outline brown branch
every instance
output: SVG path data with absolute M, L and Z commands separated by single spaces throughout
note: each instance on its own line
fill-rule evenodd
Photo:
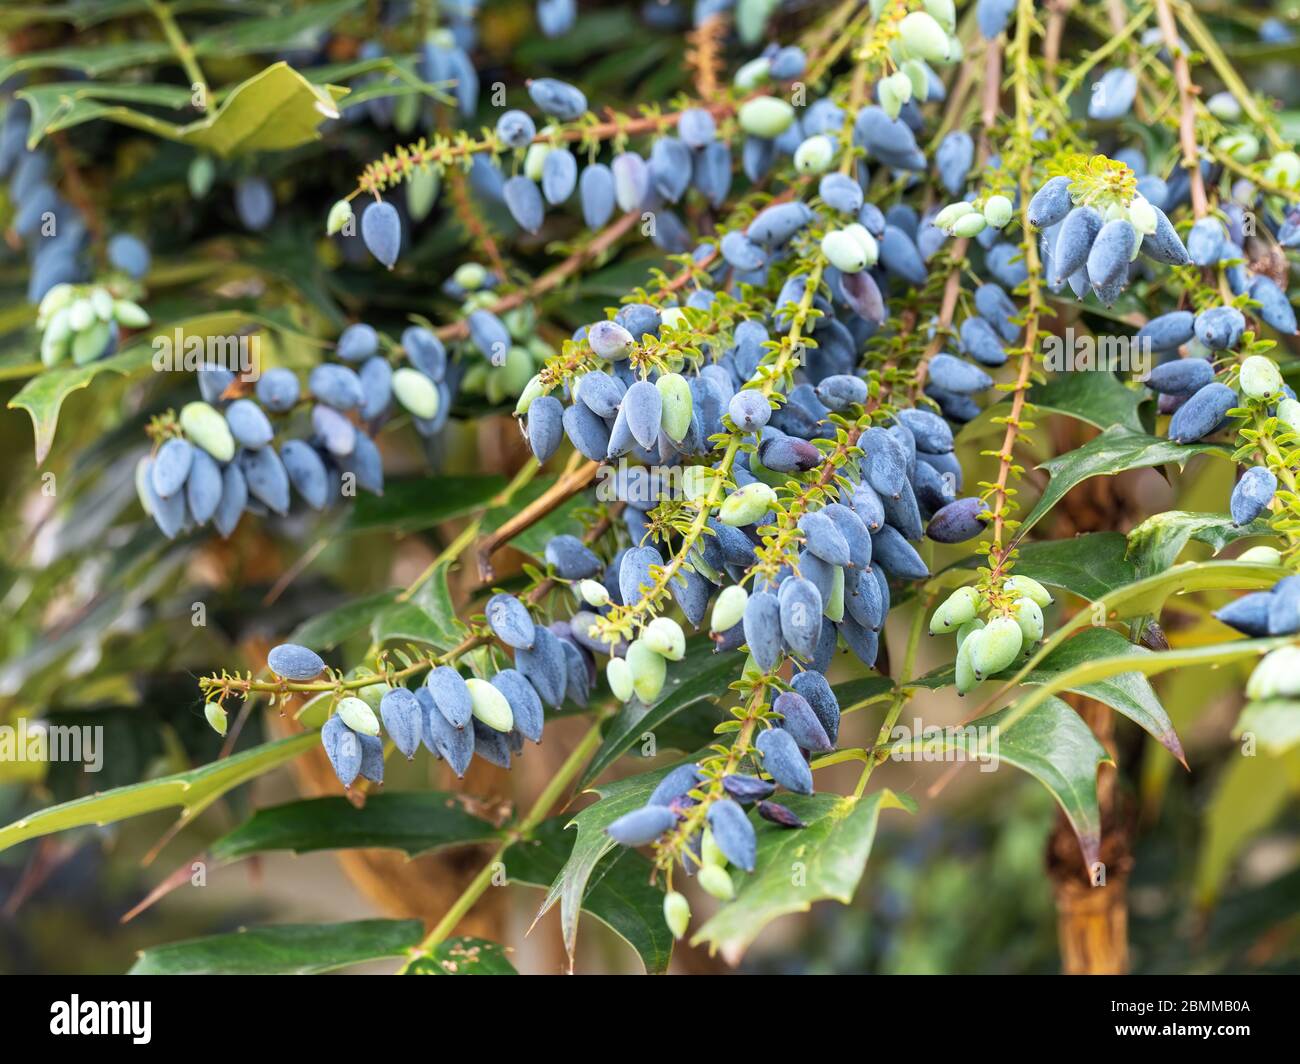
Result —
M 494 313 L 501 314 L 549 292 L 577 273 L 583 266 L 609 249 L 630 230 L 640 217 L 639 212 L 634 211 L 623 215 L 587 244 L 579 248 L 540 276 L 531 284 L 505 295 L 490 308 Z M 437 328 L 435 332 L 443 340 L 456 340 L 465 338 L 469 332 L 467 320 L 460 320 Z
M 514 537 L 544 518 L 562 504 L 589 486 L 596 478 L 600 465 L 597 461 L 589 461 L 577 469 L 563 475 L 545 492 L 492 533 L 480 540 L 476 550 L 477 567 L 481 581 L 485 584 L 491 582 L 496 576 L 491 562 L 492 554 Z
M 704 100 L 714 100 L 719 92 L 719 76 L 723 61 L 721 53 L 728 20 L 725 14 L 716 14 L 707 18 L 696 28 L 686 34 L 687 48 L 685 55 L 685 64 L 694 71 L 694 78 L 697 95 Z
M 1173 60 L 1174 73 L 1180 99 L 1179 135 L 1184 167 L 1189 173 L 1191 198 L 1194 215 L 1198 219 L 1207 215 L 1209 208 L 1197 150 L 1195 123 L 1195 99 L 1199 91 L 1192 81 L 1185 51 L 1180 44 L 1176 24 L 1168 0 L 1156 0 L 1156 16 L 1163 38 Z

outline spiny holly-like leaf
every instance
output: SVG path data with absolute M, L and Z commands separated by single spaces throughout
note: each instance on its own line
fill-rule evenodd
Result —
M 691 938 L 692 945 L 708 944 L 710 951 L 720 950 L 729 963 L 735 964 L 766 925 L 784 914 L 808 911 L 815 901 L 831 899 L 846 905 L 852 901 L 870 854 L 880 813 L 885 809 L 916 810 L 913 800 L 886 789 L 858 798 L 829 795 L 785 796 L 780 800 L 808 825 L 798 830 L 783 828 L 752 815 L 758 838 L 756 870 L 751 876 L 736 872 L 739 883 L 736 898 L 722 907 Z
M 561 906 L 562 933 L 571 964 L 574 955 L 579 915 L 589 883 L 602 861 L 617 844 L 605 834 L 605 828 L 620 816 L 644 805 L 658 783 L 674 765 L 593 788 L 601 800 L 578 813 L 565 826 L 576 830 L 576 838 L 564 866 L 556 875 L 537 915 L 538 920 L 559 900 Z
M 379 919 L 330 924 L 290 924 L 261 927 L 155 947 L 142 952 L 128 974 L 147 975 L 224 974 L 229 975 L 318 974 L 365 962 L 400 956 L 420 942 L 424 928 L 419 920 L 386 920 Z
M 1044 516 L 1076 485 L 1089 478 L 1101 475 L 1114 475 L 1127 470 L 1169 464 L 1183 465 L 1197 454 L 1212 452 L 1226 458 L 1231 453 L 1228 448 L 1215 444 L 1179 444 L 1120 426 L 1113 426 L 1083 446 L 1043 463 L 1040 468 L 1047 470 L 1051 477 L 1049 484 L 1033 509 L 1025 518 L 1019 532 L 1023 535 Z
M 636 951 L 649 975 L 667 971 L 674 940 L 663 919 L 663 889 L 651 883 L 652 865 L 636 851 L 619 848 L 599 861 L 583 895 L 581 908 L 614 931 Z M 561 873 L 575 843 L 575 835 L 567 830 L 567 817 L 554 817 L 545 821 L 507 851 L 504 858 L 510 881 L 547 889 Z
M 625 704 L 610 723 L 601 746 L 584 772 L 579 789 L 589 786 L 621 756 L 634 746 L 645 734 L 650 733 L 683 710 L 701 701 L 718 699 L 726 694 L 728 686 L 739 674 L 744 661 L 734 660 L 738 655 L 713 653 L 711 643 L 704 637 L 690 641 L 683 661 L 670 663 L 664 689 L 653 705 L 647 707 L 636 701 Z
M 1207 544 L 1216 555 L 1227 545 L 1238 539 L 1271 534 L 1267 521 L 1257 520 L 1245 526 L 1238 526 L 1226 515 L 1183 511 L 1166 511 L 1150 517 L 1128 533 L 1128 556 L 1133 562 L 1138 576 L 1149 576 L 1160 572 L 1174 564 L 1188 542 L 1194 540 Z
M 1135 433 L 1144 432 L 1138 409 L 1144 398 L 1143 390 L 1126 387 L 1112 372 L 1065 372 L 1056 374 L 1046 384 L 1033 386 L 1028 394 L 1029 401 L 1040 410 L 1063 414 L 1103 429 L 1118 425 Z

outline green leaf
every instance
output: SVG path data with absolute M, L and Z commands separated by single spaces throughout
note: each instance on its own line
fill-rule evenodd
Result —
M 173 59 L 175 55 L 167 43 L 159 41 L 118 41 L 102 45 L 62 48 L 18 55 L 0 64 L 0 81 L 7 81 L 17 73 L 45 69 L 75 69 L 92 78 L 121 69 L 151 65 Z
M 133 975 L 186 975 L 209 974 L 248 975 L 285 974 L 317 974 L 365 962 L 402 955 L 421 941 L 424 931 L 421 921 L 375 919 L 333 924 L 285 924 L 249 929 L 160 946 L 143 951 L 129 973 Z
M 647 974 L 659 974 L 667 970 L 674 942 L 663 918 L 664 891 L 651 884 L 652 864 L 635 850 L 620 849 L 604 857 L 596 866 L 582 899 L 581 908 L 614 931 L 638 953 Z M 561 873 L 573 847 L 574 837 L 566 831 L 567 817 L 555 817 L 545 821 L 507 851 L 504 860 L 510 881 L 547 889 Z
M 1111 372 L 1066 372 L 1056 374 L 1044 385 L 1037 385 L 1030 389 L 1027 397 L 1030 403 L 1041 409 L 1066 415 L 1104 430 L 1116 424 L 1136 433 L 1144 432 L 1138 409 L 1144 398 L 1142 390 L 1127 387 Z
M 1138 575 L 1133 564 L 1126 556 L 1128 544 L 1123 534 L 1115 532 L 1094 532 L 1068 539 L 1039 541 L 1021 545 L 1015 564 L 1015 571 L 1049 586 L 1068 591 L 1086 600 L 1093 601 L 1116 589 L 1132 583 Z M 978 565 L 984 562 L 983 557 L 976 557 L 971 564 Z
M 268 67 L 210 102 L 212 112 L 191 123 L 174 123 L 116 101 L 124 100 L 178 109 L 191 101 L 187 91 L 183 99 L 157 85 L 147 95 L 116 86 L 97 85 L 48 87 L 25 92 L 42 121 L 33 123 L 28 145 L 34 147 L 43 136 L 94 120 L 107 120 L 224 157 L 258 151 L 287 150 L 320 138 L 318 127 L 325 119 L 338 117 L 338 102 L 349 90 L 334 86 L 318 87 L 282 61 Z
M 888 676 L 872 675 L 859 678 L 835 685 L 832 690 L 842 713 L 854 711 L 891 696 L 896 688 L 893 682 Z
M 738 655 L 714 653 L 707 636 L 690 640 L 683 661 L 669 664 L 667 680 L 660 695 L 653 705 L 647 707 L 634 700 L 623 706 L 607 727 L 601 746 L 591 760 L 578 785 L 578 790 L 586 789 L 647 733 L 652 733 L 664 723 L 685 709 L 699 702 L 718 699 L 727 693 L 727 686 L 739 676 L 743 664 Z
M 0 851 L 24 841 L 81 826 L 106 824 L 173 806 L 182 806 L 182 821 L 190 821 L 219 797 L 233 788 L 282 764 L 319 742 L 318 733 L 311 731 L 265 744 L 189 771 L 111 790 L 44 809 L 0 829 Z
M 1287 806 L 1293 795 L 1300 792 L 1300 758 L 1293 753 L 1284 757 L 1235 757 L 1230 759 L 1216 781 L 1214 793 L 1205 811 L 1205 840 L 1198 854 L 1195 882 L 1196 899 L 1201 908 L 1208 908 L 1218 896 L 1239 855 L 1248 843 L 1271 825 Z
M 577 835 L 567 860 L 552 882 L 534 923 L 558 901 L 561 905 L 561 930 L 571 965 L 574 955 L 579 914 L 589 883 L 601 862 L 618 845 L 604 833 L 606 827 L 621 816 L 645 804 L 657 784 L 675 765 L 592 788 L 602 799 L 579 812 L 565 827 L 576 828 Z
M 9 408 L 26 410 L 32 419 L 35 436 L 35 456 L 37 465 L 41 465 L 50 452 L 63 401 L 74 392 L 88 387 L 95 378 L 106 372 L 129 375 L 150 365 L 151 347 L 141 343 L 131 345 L 114 356 L 82 366 L 64 366 L 47 370 L 29 380 L 18 394 L 8 401 Z
M 402 970 L 403 975 L 477 975 L 482 976 L 519 974 L 506 958 L 507 950 L 499 944 L 478 938 L 461 937 L 448 939 L 440 943 L 428 954 L 414 958 Z
M 1129 532 L 1127 557 L 1133 562 L 1138 577 L 1154 575 L 1174 565 L 1189 540 L 1206 543 L 1216 555 L 1227 545 L 1241 538 L 1270 535 L 1271 529 L 1267 521 L 1257 520 L 1245 526 L 1236 526 L 1227 515 L 1182 511 L 1166 511 L 1151 516 Z
M 1240 740 L 1248 736 L 1253 738 L 1263 752 L 1270 756 L 1280 756 L 1300 744 L 1300 701 L 1284 699 L 1271 699 L 1247 703 L 1232 732 L 1233 739 Z
M 1022 535 L 1042 518 L 1072 488 L 1086 479 L 1101 475 L 1114 475 L 1127 470 L 1173 463 L 1181 467 L 1194 456 L 1201 453 L 1215 453 L 1226 457 L 1231 454 L 1228 448 L 1214 444 L 1179 444 L 1120 426 L 1112 426 L 1083 446 L 1045 462 L 1039 467 L 1049 472 L 1051 480 L 1032 511 L 1027 515 L 1017 535 Z
M 880 811 L 892 808 L 915 812 L 914 800 L 886 789 L 858 798 L 829 795 L 783 796 L 780 801 L 807 823 L 804 829 L 790 830 L 753 817 L 758 841 L 756 870 L 752 875 L 734 874 L 741 882 L 735 899 L 721 908 L 692 936 L 691 945 L 709 944 L 710 952 L 721 950 L 725 959 L 734 965 L 766 925 L 781 915 L 809 911 L 813 902 L 830 899 L 848 905 L 856 892 L 872 847 Z
M 1118 632 L 1103 627 L 1090 627 L 1064 642 L 1031 670 L 1020 682 L 1029 685 L 1049 685 L 1051 690 L 1068 690 L 1103 703 L 1135 722 L 1169 750 L 1186 767 L 1185 756 L 1172 722 L 1147 678 L 1139 669 L 1152 652 L 1132 644 Z M 1071 670 L 1105 659 L 1108 671 L 1125 657 L 1139 659 L 1130 671 L 1109 671 L 1094 680 L 1077 679 L 1064 686 L 1057 682 L 1062 674 L 1079 675 Z M 948 663 L 914 682 L 915 686 L 927 689 L 940 689 L 955 684 L 955 667 Z M 992 679 L 1008 680 L 1016 676 L 1016 669 L 1010 668 Z
M 411 532 L 424 530 L 483 507 L 505 487 L 504 479 L 498 476 L 464 475 L 460 476 L 441 476 L 434 480 L 420 478 L 386 483 L 383 496 L 361 494 L 356 498 L 344 527 L 347 533 L 372 532 Z
M 132 339 L 114 356 L 82 366 L 61 366 L 46 370 L 28 381 L 17 395 L 9 401 L 8 407 L 26 410 L 33 421 L 37 465 L 42 464 L 51 448 L 62 404 L 75 391 L 86 388 L 97 377 L 106 371 L 129 376 L 152 365 L 155 336 L 169 336 L 178 355 L 195 338 L 205 341 L 213 337 L 232 337 L 252 325 L 264 323 L 258 316 L 239 311 L 224 311 L 187 318 L 156 326 Z
M 447 572 L 451 565 L 450 561 L 440 564 L 429 578 L 407 602 L 394 602 L 375 617 L 371 627 L 372 641 L 377 645 L 390 641 L 419 643 L 429 645 L 441 650 L 447 650 L 459 644 L 468 630 L 464 624 L 458 620 L 447 582 Z
M 368 628 L 379 613 L 392 604 L 400 592 L 395 588 L 357 599 L 351 599 L 337 607 L 307 620 L 298 626 L 287 640 L 318 651 L 332 649 L 348 638 Z
M 210 850 L 215 860 L 231 861 L 267 851 L 288 850 L 298 854 L 324 850 L 360 848 L 397 849 L 412 857 L 450 846 L 497 841 L 505 836 L 489 822 L 467 812 L 456 794 L 440 792 L 387 792 L 369 795 L 360 809 L 341 796 L 306 799 L 258 810 L 249 820 L 215 842 Z
M 945 728 L 890 744 L 890 756 L 899 759 L 938 750 L 959 754 L 962 759 L 981 764 L 982 771 L 1003 761 L 1030 774 L 1047 788 L 1069 820 L 1079 839 L 1086 867 L 1091 868 L 1099 858 L 1100 820 L 1096 786 L 1097 767 L 1112 760 L 1080 716 L 1063 701 L 1049 697 L 1022 718 L 1006 723 L 1014 706 L 977 719 L 968 725 Z
M 1290 637 L 1277 637 L 1269 639 L 1241 640 L 1223 644 L 1172 649 L 1160 652 L 1123 653 L 1091 659 L 1079 654 L 1081 660 L 1043 680 L 1033 693 L 1020 700 L 1012 709 L 1016 712 L 1013 720 L 1033 709 L 1058 691 L 1087 689 L 1086 693 L 1101 699 L 1099 682 L 1112 679 L 1126 672 L 1135 671 L 1150 676 L 1177 668 L 1220 665 L 1259 656 L 1290 642 Z M 1073 639 L 1063 645 L 1068 648 Z

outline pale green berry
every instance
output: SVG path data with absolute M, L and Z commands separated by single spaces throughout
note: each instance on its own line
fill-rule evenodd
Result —
M 1260 149 L 1260 143 L 1257 137 L 1244 129 L 1219 138 L 1215 146 L 1219 151 L 1229 156 L 1237 162 L 1248 165 L 1258 157 Z
M 38 318 L 43 321 L 69 306 L 75 298 L 75 290 L 71 284 L 65 283 L 60 283 L 51 288 L 42 299 L 38 308 Z
M 660 312 L 661 329 L 676 330 L 690 327 L 684 309 L 680 307 L 667 307 Z
M 179 424 L 188 440 L 205 451 L 219 462 L 227 462 L 233 458 L 236 450 L 234 439 L 225 418 L 213 406 L 201 401 L 193 401 L 182 407 L 179 416 Z
M 665 894 L 663 908 L 665 922 L 674 938 L 680 940 L 686 932 L 689 926 L 691 914 L 689 903 L 684 895 L 676 891 L 670 891 Z
M 924 0 L 923 7 L 948 34 L 952 34 L 956 27 L 956 12 L 953 0 Z
M 436 385 L 426 376 L 419 371 L 410 367 L 401 367 L 393 372 L 391 386 L 393 395 L 403 407 L 415 416 L 424 419 L 433 418 L 438 412 L 440 400 Z
M 846 274 L 856 274 L 867 268 L 866 254 L 860 243 L 844 230 L 831 230 L 825 234 L 821 242 L 821 249 L 827 260 L 837 269 Z
M 912 81 L 902 72 L 881 79 L 877 85 L 877 97 L 882 110 L 892 119 L 897 119 L 902 108 L 912 97 Z
M 538 375 L 534 375 L 528 382 L 520 393 L 515 409 L 515 415 L 525 415 L 533 401 L 545 394 L 545 389 Z
M 838 623 L 843 619 L 845 606 L 844 602 L 845 584 L 844 569 L 839 566 L 833 566 L 831 593 L 824 609 L 824 616 L 833 622 Z
M 216 702 L 207 702 L 205 706 L 205 716 L 209 724 L 217 734 L 223 737 L 227 734 L 228 722 L 228 716 L 223 706 Z
M 970 663 L 977 679 L 995 675 L 1010 665 L 1019 654 L 1023 643 L 1023 635 L 1017 622 L 1008 615 L 992 618 L 978 635 L 967 639 L 967 643 L 971 644 Z
M 952 225 L 961 217 L 975 213 L 976 209 L 972 203 L 963 200 L 948 204 L 938 212 L 933 221 L 934 226 L 944 232 L 951 232 Z
M 579 582 L 577 586 L 578 593 L 585 603 L 596 608 L 600 608 L 610 603 L 610 593 L 604 584 L 598 581 L 590 579 L 584 579 Z
M 379 722 L 374 712 L 368 704 L 359 697 L 347 696 L 340 700 L 336 708 L 337 714 L 350 729 L 361 734 L 376 736 L 380 730 Z
M 964 695 L 977 686 L 979 680 L 975 673 L 971 664 L 971 655 L 983 634 L 983 630 L 974 630 L 959 646 L 955 661 L 955 684 L 959 695 Z
M 333 204 L 327 216 L 327 235 L 334 235 L 342 231 L 355 218 L 351 203 L 345 199 L 341 199 Z
M 1004 195 L 993 195 L 986 200 L 983 209 L 983 216 L 988 225 L 996 229 L 1001 229 L 1010 222 L 1013 212 L 1012 202 Z
M 612 693 L 621 702 L 628 702 L 634 694 L 634 682 L 630 666 L 626 660 L 622 658 L 612 657 L 606 665 L 606 677 Z
M 127 300 L 115 300 L 111 310 L 111 318 L 126 328 L 136 329 L 146 327 L 150 322 L 150 316 L 144 309 L 134 302 Z
M 1300 694 L 1300 647 L 1290 645 L 1278 648 L 1270 652 L 1257 664 L 1246 686 L 1246 695 L 1252 699 L 1264 699 L 1280 697 L 1294 697 Z
M 665 373 L 658 378 L 655 385 L 661 399 L 661 428 L 672 442 L 681 442 L 689 431 L 692 418 L 693 402 L 691 390 L 686 379 L 677 373 Z
M 510 732 L 514 723 L 513 712 L 504 694 L 488 681 L 473 676 L 465 681 L 471 696 L 473 716 L 492 729 L 501 732 Z
M 956 219 L 951 226 L 951 232 L 957 237 L 969 239 L 979 235 L 987 226 L 986 220 L 982 213 L 972 212 Z
M 1284 383 L 1277 365 L 1272 359 L 1262 355 L 1252 355 L 1242 363 L 1240 373 L 1240 385 L 1243 393 L 1250 398 L 1260 400 L 1272 400 L 1282 394 Z
M 794 108 L 786 101 L 772 96 L 759 96 L 747 101 L 741 105 L 737 117 L 742 130 L 748 134 L 766 139 L 775 139 L 787 130 L 795 120 Z
M 967 586 L 958 589 L 936 608 L 930 620 L 929 630 L 932 635 L 948 633 L 976 618 L 980 601 L 979 592 L 973 587 Z
M 48 330 L 42 336 L 40 348 L 41 362 L 48 367 L 53 367 L 66 358 L 69 352 L 71 336 L 65 329 L 62 336 Z
M 68 321 L 71 332 L 80 333 L 89 328 L 95 321 L 95 313 L 94 306 L 88 298 L 81 298 L 70 304 Z
M 1140 235 L 1151 235 L 1156 231 L 1158 219 L 1153 205 L 1143 197 L 1137 195 L 1127 208 L 1128 221 Z
M 955 638 L 959 650 L 969 635 L 975 632 L 983 630 L 986 625 L 984 621 L 978 617 L 963 624 L 957 629 Z
M 1037 642 L 1042 638 L 1044 627 L 1044 620 L 1041 608 L 1031 599 L 1027 597 L 1022 597 L 1013 602 L 1013 608 L 1015 619 L 1021 631 L 1025 645 L 1029 646 Z
M 1275 413 L 1278 420 L 1292 433 L 1300 434 L 1300 401 L 1288 398 L 1284 398 L 1278 402 Z
M 795 168 L 801 173 L 810 174 L 820 174 L 829 169 L 833 160 L 835 147 L 830 138 L 822 134 L 818 134 L 805 139 L 797 148 L 794 157 Z
M 951 54 L 949 36 L 935 18 L 928 13 L 914 11 L 905 16 L 898 25 L 899 37 L 903 47 L 909 56 L 933 62 L 942 62 L 947 60 Z
M 697 502 L 706 498 L 711 490 L 718 474 L 716 470 L 705 466 L 688 466 L 682 474 L 682 487 L 683 493 L 688 501 Z
M 1006 593 L 1017 597 L 1024 596 L 1031 599 L 1043 609 L 1053 603 L 1053 597 L 1042 584 L 1035 580 L 1026 576 L 1016 574 L 1007 578 L 1004 583 L 1004 589 Z
M 667 617 L 657 617 L 646 626 L 639 639 L 650 649 L 667 660 L 680 661 L 685 655 L 685 635 L 677 622 Z
M 387 684 L 382 682 L 378 682 L 361 688 L 358 692 L 358 696 L 369 705 L 372 710 L 378 712 L 384 696 L 393 689 Z
M 1280 551 L 1273 547 L 1261 544 L 1252 547 L 1242 553 L 1237 560 L 1244 563 L 1264 565 L 1282 565 L 1282 556 Z
M 87 328 L 74 336 L 71 343 L 71 352 L 73 360 L 77 365 L 84 365 L 97 359 L 102 355 L 110 340 L 111 334 L 108 323 L 96 320 Z
M 908 59 L 901 64 L 901 71 L 910 81 L 911 95 L 920 102 L 924 102 L 928 96 L 930 82 L 928 69 L 922 61 L 917 59 Z
M 96 317 L 101 321 L 108 322 L 113 320 L 113 311 L 114 301 L 112 295 L 104 287 L 96 287 L 91 292 L 89 298 Z
M 733 79 L 734 86 L 742 91 L 751 91 L 770 78 L 770 62 L 767 58 L 759 57 L 744 64 L 738 69 Z
M 719 633 L 728 631 L 741 622 L 748 599 L 748 592 L 741 585 L 731 585 L 722 590 L 715 601 L 711 616 L 710 627 L 711 631 Z
M 878 244 L 875 238 L 862 224 L 856 222 L 844 227 L 842 231 L 852 237 L 862 249 L 865 257 L 867 267 L 874 266 L 878 260 L 879 252 Z
M 440 177 L 433 167 L 417 166 L 410 174 L 406 181 L 406 201 L 408 212 L 414 221 L 421 221 L 428 216 L 437 198 L 440 187 Z
M 725 524 L 738 527 L 754 524 L 775 506 L 777 499 L 776 494 L 772 487 L 758 480 L 731 493 L 723 502 L 719 509 L 719 519 Z
M 1103 221 L 1108 222 L 1118 220 L 1127 220 L 1128 214 L 1125 206 L 1117 202 L 1111 202 L 1105 206 L 1102 212 Z
M 701 842 L 701 860 L 704 866 L 711 867 L 725 868 L 728 862 L 725 856 L 717 844 L 711 828 L 706 826 L 703 831 Z
M 730 901 L 734 896 L 734 887 L 731 878 L 725 869 L 714 865 L 705 865 L 699 871 L 697 876 L 700 887 L 709 895 L 721 901 Z
M 525 156 L 524 167 L 524 173 L 531 181 L 538 182 L 542 181 L 543 169 L 546 158 L 553 150 L 551 145 L 541 142 L 536 142 L 529 145 Z
M 476 291 L 483 286 L 487 279 L 487 269 L 477 262 L 468 262 L 458 266 L 453 275 L 453 280 L 459 287 L 468 292 Z
M 1296 152 L 1287 150 L 1277 153 L 1270 159 L 1265 168 L 1265 177 L 1272 183 L 1285 188 L 1294 188 L 1300 184 L 1300 156 Z
M 1221 91 L 1210 96 L 1206 103 L 1207 109 L 1216 117 L 1226 122 L 1235 121 L 1241 117 L 1241 106 L 1231 92 Z
M 656 699 L 662 690 L 666 679 L 666 660 L 649 646 L 644 639 L 636 639 L 629 644 L 625 659 L 631 672 L 635 694 L 644 703 L 648 705 Z

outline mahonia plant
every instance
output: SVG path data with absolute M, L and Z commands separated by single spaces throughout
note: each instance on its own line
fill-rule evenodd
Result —
M 375 4 L 284 48 L 279 70 L 301 95 L 279 138 L 241 129 L 220 96 L 204 135 L 138 114 L 125 123 L 181 144 L 195 205 L 229 185 L 232 220 L 248 237 L 274 230 L 296 136 L 383 147 L 335 168 L 311 224 L 346 285 L 313 280 L 309 297 L 339 310 L 318 316 L 227 280 L 205 309 L 269 339 L 251 373 L 203 356 L 188 386 L 139 404 L 132 461 L 139 510 L 186 556 L 216 556 L 208 525 L 234 546 L 260 536 L 297 544 L 291 580 L 351 527 L 412 532 L 468 517 L 424 571 L 392 591 L 369 587 L 328 613 L 268 614 L 270 653 L 242 653 L 198 681 L 207 723 L 230 744 L 259 701 L 288 737 L 229 757 L 249 765 L 210 797 L 319 743 L 351 806 L 320 814 L 320 832 L 367 844 L 370 813 L 412 796 L 377 792 L 396 756 L 446 762 L 468 821 L 496 831 L 469 793 L 476 760 L 507 770 L 563 716 L 587 719 L 527 812 L 509 813 L 501 843 L 453 906 L 400 948 L 404 971 L 450 969 L 455 930 L 504 867 L 511 878 L 537 840 L 560 849 L 543 912 L 558 900 L 572 960 L 579 908 L 618 925 L 599 877 L 618 875 L 657 927 L 632 941 L 650 971 L 666 968 L 672 936 L 738 958 L 767 922 L 859 881 L 880 813 L 917 804 L 871 778 L 884 762 L 921 756 L 923 740 L 898 731 L 905 708 L 923 716 L 946 687 L 979 704 L 938 742 L 953 759 L 994 758 L 999 744 L 1049 789 L 1078 835 L 1078 876 L 1105 883 L 1096 768 L 1112 757 L 1062 693 L 1092 697 L 1185 760 L 1179 738 L 1147 677 L 1176 667 L 1233 665 L 1245 683 L 1241 725 L 1281 752 L 1300 737 L 1300 403 L 1288 382 L 1298 326 L 1290 298 L 1291 253 L 1300 246 L 1300 160 L 1268 100 L 1247 88 L 1193 3 L 1045 5 L 1023 0 L 841 0 L 783 13 L 783 5 L 700 1 L 645 5 L 655 31 L 686 34 L 686 84 L 626 111 L 542 69 L 496 85 L 477 69 L 476 5 Z M 155 248 L 72 207 L 85 192 L 47 106 L 55 87 L 32 61 L 8 80 L 0 156 L 16 242 L 26 255 L 40 362 L 14 404 L 33 414 L 43 459 L 54 426 L 38 397 L 144 369 L 151 335 L 226 329 L 205 319 L 176 325 Z M 1152 514 L 1113 565 L 1097 533 L 1052 541 L 1042 524 L 1082 480 L 1156 466 L 1173 472 L 1202 457 L 1235 470 L 1217 511 Z M 440 505 L 456 425 L 497 415 L 495 436 L 520 434 L 528 456 L 456 511 Z M 1242 592 L 1184 632 L 1159 623 L 1170 594 Z M 691 739 L 643 773 L 631 766 L 643 738 L 689 719 Z M 557 42 L 576 31 L 577 4 L 538 2 L 536 25 Z M 1053 441 L 1038 423 L 1051 415 L 1080 424 L 1088 438 L 1025 470 Z M 788 838 L 809 867 L 849 849 L 861 859 L 791 883 Z M 71 824 L 35 814 L 0 832 L 0 848 Z M 448 572 L 473 558 L 479 581 L 454 607 Z M 856 785 L 825 793 L 826 769 L 856 763 Z M 78 815 L 77 824 L 113 818 L 112 790 Z M 1225 551 L 1221 558 L 1179 561 L 1190 539 Z M 487 838 L 463 825 L 424 848 Z M 598 797 L 571 818 L 563 802 L 591 788 Z M 197 85 L 204 47 L 179 53 Z M 530 559 L 497 575 L 508 544 Z M 385 464 L 405 455 L 397 499 Z M 1076 359 L 1082 333 L 1104 353 Z M 483 942 L 479 964 L 509 966 Z M 432 471 L 411 476 L 411 448 Z

